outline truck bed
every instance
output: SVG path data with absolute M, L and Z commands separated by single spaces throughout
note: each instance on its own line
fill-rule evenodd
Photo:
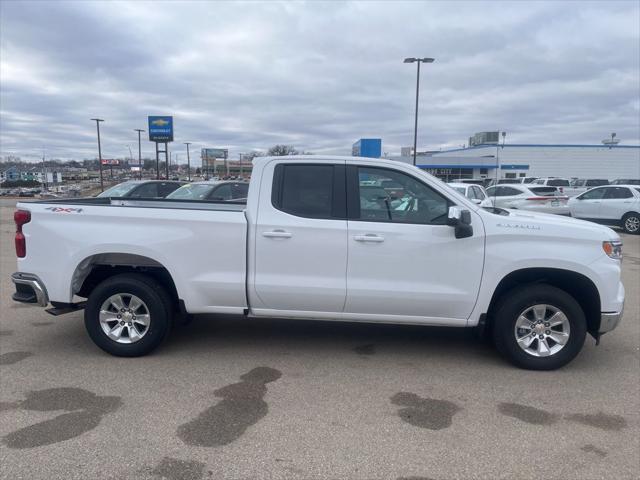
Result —
M 31 220 L 23 226 L 27 249 L 26 258 L 18 258 L 18 270 L 39 276 L 47 287 L 49 300 L 63 303 L 70 302 L 80 289 L 88 271 L 95 265 L 114 266 L 122 263 L 166 269 L 175 283 L 178 296 L 193 313 L 242 313 L 247 306 L 245 282 L 247 222 L 244 212 L 246 205 L 240 203 L 155 199 L 80 198 L 19 202 L 16 208 L 31 211 Z
M 246 199 L 242 201 L 228 201 L 176 200 L 172 199 L 142 198 L 136 199 L 100 197 L 88 197 L 84 198 L 56 199 L 46 199 L 22 202 L 26 204 L 46 204 L 78 206 L 82 205 L 91 206 L 113 206 L 147 208 L 177 209 L 196 210 L 233 211 L 243 211 L 246 207 Z

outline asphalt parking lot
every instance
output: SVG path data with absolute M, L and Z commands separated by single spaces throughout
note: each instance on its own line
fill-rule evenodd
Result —
M 597 346 L 590 337 L 578 358 L 562 370 L 551 372 L 520 371 L 504 362 L 490 346 L 478 342 L 468 330 L 281 320 L 249 320 L 202 316 L 186 327 L 176 328 L 168 342 L 151 356 L 135 359 L 113 358 L 96 348 L 85 333 L 80 312 L 58 317 L 49 316 L 40 308 L 12 303 L 10 275 L 15 269 L 12 217 L 14 202 L 0 199 L 0 476 L 4 479 L 415 479 L 637 478 L 640 467 L 640 236 L 623 235 L 625 254 L 623 265 L 627 302 L 622 324 Z

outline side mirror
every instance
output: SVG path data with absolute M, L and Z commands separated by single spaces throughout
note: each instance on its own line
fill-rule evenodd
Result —
M 457 239 L 471 237 L 473 234 L 473 229 L 471 223 L 471 214 L 468 210 L 455 206 L 449 207 L 447 221 L 447 225 L 451 226 L 455 228 L 455 236 Z
M 475 198 L 477 199 L 472 199 L 472 202 L 477 205 L 480 205 L 482 201 L 482 200 Z

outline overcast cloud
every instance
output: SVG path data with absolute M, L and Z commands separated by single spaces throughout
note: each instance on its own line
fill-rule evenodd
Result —
M 382 137 L 384 151 L 393 154 L 412 143 L 416 66 L 401 63 L 405 56 L 432 56 L 436 62 L 422 69 L 419 135 L 419 149 L 460 147 L 474 131 L 507 130 L 507 143 L 597 143 L 614 131 L 624 144 L 640 144 L 640 2 L 445 2 L 328 2 L 196 2 L 0 1 L 0 155 L 16 154 L 35 161 L 45 147 L 48 158 L 94 158 L 97 154 L 94 116 L 106 119 L 102 125 L 103 157 L 128 157 L 128 148 L 137 149 L 135 128 L 146 128 L 146 115 L 174 115 L 176 142 L 171 148 L 184 159 L 182 141 L 194 142 L 194 147 L 229 147 L 231 156 L 283 142 L 314 153 L 348 154 L 354 141 L 362 137 Z M 143 141 L 143 155 L 151 156 L 152 144 Z

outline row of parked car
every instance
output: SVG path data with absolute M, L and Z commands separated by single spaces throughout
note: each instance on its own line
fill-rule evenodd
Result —
M 485 207 L 492 206 L 502 208 L 525 210 L 573 217 L 622 228 L 628 233 L 636 234 L 640 233 L 640 182 L 636 184 L 608 184 L 591 188 L 573 197 L 564 194 L 559 187 L 536 183 L 522 184 L 493 185 L 485 189 L 479 185 L 459 183 L 449 185 L 479 205 Z
M 249 182 L 232 180 L 189 182 L 166 180 L 133 180 L 118 184 L 100 193 L 98 197 L 120 198 L 121 197 L 146 199 L 153 198 L 164 198 L 178 200 L 229 201 L 246 199 Z
M 460 181 L 448 185 L 481 207 L 493 207 L 513 209 L 569 216 L 623 228 L 627 233 L 640 233 L 640 180 L 634 183 L 624 184 L 614 183 L 597 186 L 588 185 L 587 190 L 571 197 L 564 189 L 564 184 L 556 185 L 560 179 L 544 178 L 525 183 L 501 182 L 508 179 L 500 179 L 497 183 L 485 189 L 482 185 Z M 244 202 L 248 193 L 249 183 L 242 181 L 205 181 L 188 183 L 177 181 L 150 181 L 127 181 L 102 192 L 99 197 L 162 198 L 180 200 Z M 403 195 L 402 188 L 391 181 L 368 185 L 366 181 L 362 185 L 362 191 L 377 198 L 381 195 L 401 204 Z
M 591 178 L 587 179 L 575 178 L 570 179 L 557 177 L 537 177 L 525 176 L 527 177 L 492 179 L 493 178 L 463 179 L 459 180 L 460 183 L 478 184 L 486 188 L 493 185 L 516 184 L 532 184 L 558 187 L 564 193 L 570 194 L 573 193 L 576 195 L 596 186 L 615 185 L 640 185 L 640 179 L 618 179 L 611 181 L 604 179 L 597 179 Z

